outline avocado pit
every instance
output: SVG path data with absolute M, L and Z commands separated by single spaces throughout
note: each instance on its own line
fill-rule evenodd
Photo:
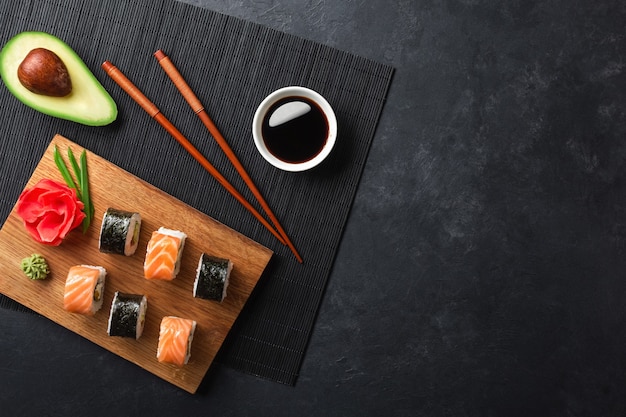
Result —
M 29 52 L 19 66 L 17 72 L 18 79 L 23 86 L 30 91 L 36 94 L 55 97 L 63 97 L 69 94 L 72 90 L 72 85 L 70 76 L 66 66 L 62 60 L 53 52 L 44 48 L 35 48 Z

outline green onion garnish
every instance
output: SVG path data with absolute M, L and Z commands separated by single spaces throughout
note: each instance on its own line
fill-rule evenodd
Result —
M 80 156 L 80 167 L 70 147 L 68 150 L 68 157 L 76 178 L 76 182 L 70 173 L 65 162 L 61 156 L 55 144 L 54 153 L 54 161 L 68 187 L 76 189 L 77 197 L 82 201 L 84 206 L 83 210 L 85 217 L 82 223 L 82 229 L 84 234 L 88 228 L 94 215 L 94 208 L 90 200 L 88 174 L 87 168 L 86 153 L 84 149 Z
M 54 159 L 57 166 L 61 174 L 67 185 L 71 188 L 75 189 L 79 195 L 79 199 L 83 200 L 80 196 L 80 192 L 70 173 L 61 156 L 56 145 L 55 144 L 54 153 Z
M 84 198 L 83 197 L 84 208 L 86 215 L 86 221 L 83 221 L 83 232 L 86 231 L 93 217 L 94 213 L 94 208 L 91 202 L 90 197 L 88 176 L 86 154 L 84 149 L 80 157 L 80 162 L 81 166 L 80 173 L 80 178 L 79 182 L 81 190 L 81 194 Z
M 68 158 L 73 169 L 75 174 L 80 173 L 80 169 L 76 159 L 74 156 L 73 152 L 69 146 L 67 152 L 68 154 Z M 77 179 L 80 185 L 80 175 L 77 175 Z

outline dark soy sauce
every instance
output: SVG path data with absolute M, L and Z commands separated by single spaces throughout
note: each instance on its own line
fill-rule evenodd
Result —
M 269 109 L 263 121 L 262 130 L 262 137 L 269 152 L 279 159 L 289 163 L 302 163 L 310 160 L 320 153 L 326 143 L 329 131 L 328 121 L 320 107 L 314 102 L 304 97 L 286 97 L 273 104 Z

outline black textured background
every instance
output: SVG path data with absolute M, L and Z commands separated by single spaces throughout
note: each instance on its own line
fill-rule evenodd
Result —
M 25 30 L 49 32 L 65 41 L 81 56 L 118 103 L 119 117 L 111 126 L 93 128 L 51 118 L 23 106 L 4 87 L 0 92 L 0 110 L 5 116 L 2 130 L 5 135 L 2 192 L 2 213 L 5 219 L 54 133 L 61 134 L 203 212 L 274 250 L 275 254 L 221 350 L 216 360 L 243 371 L 288 384 L 295 384 L 327 280 L 385 98 L 393 71 L 390 67 L 257 24 L 174 1 L 42 1 L 4 3 L 0 10 L 2 40 Z M 325 96 L 335 111 L 338 122 L 338 140 L 329 157 L 321 165 L 303 173 L 282 172 L 263 161 L 252 142 L 251 127 L 255 109 L 270 92 L 292 84 L 311 88 Z M 256 184 L 305 261 L 303 265 L 197 163 L 184 149 L 99 68 L 106 59 L 118 67 L 162 112 L 261 213 L 262 210 L 233 167 L 152 55 L 158 48 L 167 53 L 200 100 Z M 2 304 L 13 305 L 4 298 Z
M 238 416 L 324 415 L 329 416 L 626 416 L 626 355 L 624 351 L 626 322 L 626 176 L 625 167 L 626 111 L 625 39 L 626 5 L 622 0 L 544 0 L 540 1 L 450 0 L 380 0 L 335 2 L 316 0 L 199 0 L 193 2 L 227 14 L 252 20 L 393 66 L 396 71 L 345 230 L 297 384 L 293 388 L 253 378 L 220 366 L 212 368 L 202 394 L 192 398 L 176 393 L 118 361 L 34 318 L 9 312 L 1 322 L 4 347 L 22 350 L 2 360 L 2 388 L 26 404 L 28 389 L 38 388 L 39 401 L 17 410 L 90 410 L 88 402 L 71 394 L 91 392 L 77 381 L 108 390 L 118 401 L 107 404 L 112 411 L 148 411 L 158 415 L 186 412 Z M 64 388 L 32 383 L 36 377 L 64 374 L 78 380 Z M 72 369 L 73 362 L 102 364 L 99 374 L 87 376 Z M 43 336 L 51 340 L 47 349 L 38 343 Z M 134 381 L 116 378 L 131 372 Z M 50 351 L 54 361 L 41 359 Z

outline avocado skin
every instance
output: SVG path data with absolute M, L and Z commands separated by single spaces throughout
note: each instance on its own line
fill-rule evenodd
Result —
M 43 32 L 30 31 L 17 34 L 6 43 L 0 52 L 0 76 L 8 89 L 16 98 L 26 105 L 47 115 L 91 126 L 103 126 L 112 123 L 117 117 L 118 112 L 116 103 L 79 56 L 68 44 L 53 35 Z M 57 54 L 66 66 L 72 81 L 72 91 L 67 96 L 61 97 L 46 96 L 34 93 L 25 88 L 20 82 L 17 76 L 17 70 L 20 64 L 29 52 L 36 48 L 45 48 Z

